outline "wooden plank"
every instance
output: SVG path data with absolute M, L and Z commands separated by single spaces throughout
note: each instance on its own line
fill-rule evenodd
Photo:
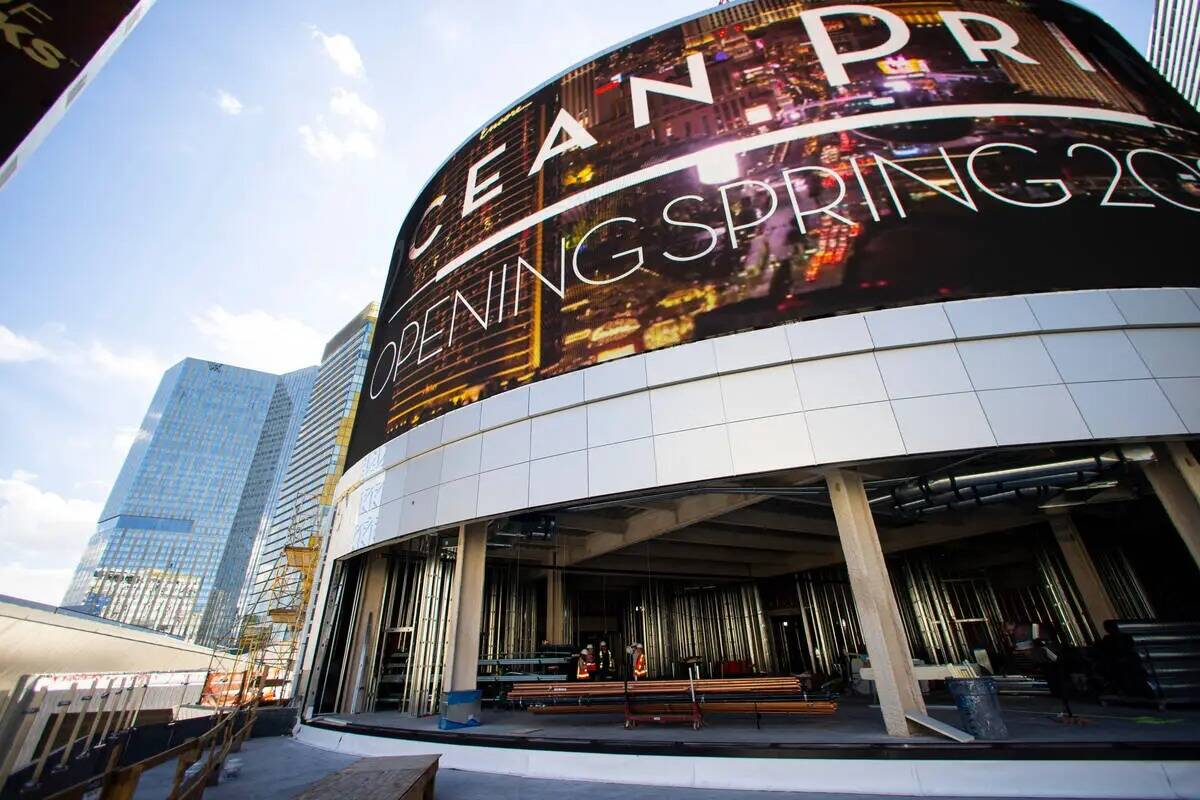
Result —
M 297 800 L 387 800 L 433 800 L 438 755 L 365 758 L 323 779 L 298 796 Z
M 936 733 L 961 743 L 967 743 L 975 740 L 975 737 L 948 724 L 942 722 L 922 713 L 910 711 L 905 714 L 908 720 Z

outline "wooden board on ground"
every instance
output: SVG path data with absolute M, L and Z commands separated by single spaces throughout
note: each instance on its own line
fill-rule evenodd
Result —
M 297 800 L 415 800 L 433 800 L 439 755 L 434 755 L 365 758 L 323 779 L 297 796 Z
M 975 740 L 974 736 L 933 718 L 928 715 L 915 712 L 907 712 L 905 716 L 910 721 L 941 735 L 961 743 L 967 743 Z

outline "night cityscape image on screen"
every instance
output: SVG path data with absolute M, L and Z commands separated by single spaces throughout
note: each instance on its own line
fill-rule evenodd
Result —
M 1192 169 L 1200 148 L 1188 125 L 1195 111 L 1157 95 L 1158 81 L 1115 32 L 1068 4 L 970 0 L 876 3 L 867 12 L 820 15 L 821 4 L 764 0 L 737 23 L 724 24 L 719 13 L 684 22 L 578 66 L 501 114 L 454 154 L 428 186 L 397 242 L 351 460 L 418 421 L 507 388 L 620 357 L 735 331 L 860 309 L 992 293 L 1187 282 L 1190 266 L 1143 263 L 1144 247 L 1187 247 L 1187 229 L 1200 205 L 1200 180 Z M 1138 236 L 1112 236 L 1113 229 L 1138 228 Z

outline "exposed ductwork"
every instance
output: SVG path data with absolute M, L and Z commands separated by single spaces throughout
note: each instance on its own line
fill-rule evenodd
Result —
M 919 479 L 896 488 L 887 494 L 874 499 L 872 503 L 889 502 L 902 514 L 912 515 L 1023 500 L 1044 500 L 1069 488 L 1085 486 L 1101 478 L 1105 473 L 1131 462 L 1136 463 L 1155 460 L 1152 449 L 1147 446 L 1135 446 L 1086 457 L 1035 465 L 961 475 L 950 474 L 932 479 Z

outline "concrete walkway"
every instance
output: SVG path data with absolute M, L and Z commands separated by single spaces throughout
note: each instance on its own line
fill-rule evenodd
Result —
M 632 786 L 627 784 L 542 780 L 441 769 L 437 775 L 437 800 L 561 800 L 572 797 L 585 797 L 589 800 L 630 800 L 634 798 L 652 798 L 656 800 L 885 800 L 862 795 L 841 795 L 734 791 Z M 218 786 L 205 790 L 205 800 L 278 800 L 295 796 L 316 781 L 358 760 L 352 756 L 313 748 L 286 737 L 257 739 L 247 742 L 238 756 L 241 760 L 240 775 L 226 779 Z M 170 762 L 146 773 L 139 783 L 136 800 L 161 800 L 166 794 L 173 776 L 174 764 Z M 886 800 L 907 800 L 902 797 L 890 796 Z

